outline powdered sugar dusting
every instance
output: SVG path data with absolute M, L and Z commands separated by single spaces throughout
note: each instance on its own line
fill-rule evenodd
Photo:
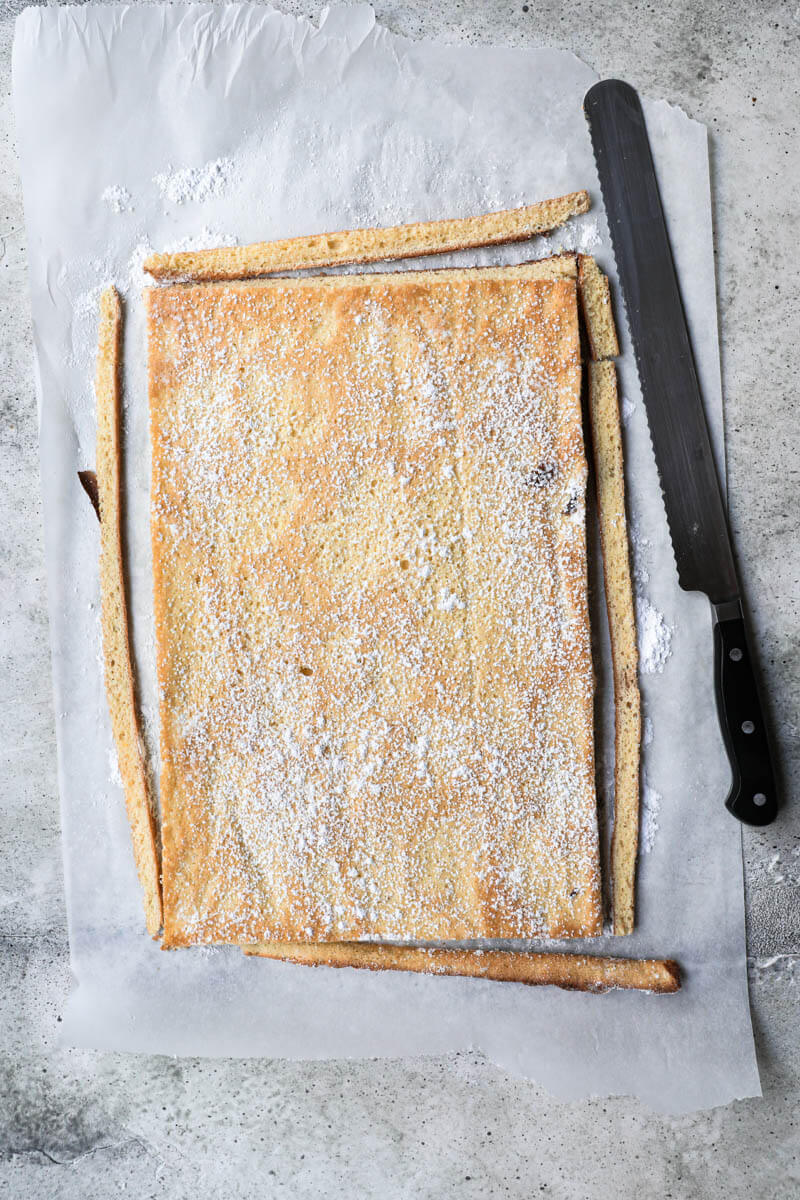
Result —
M 100 285 L 90 287 L 76 295 L 72 305 L 72 318 L 70 331 L 71 349 L 67 364 L 83 371 L 87 380 L 91 379 L 94 350 L 93 339 L 97 326 L 97 318 L 100 296 L 104 287 Z
M 642 594 L 645 587 L 649 582 L 650 576 L 648 561 L 651 543 L 649 538 L 642 535 L 636 522 L 631 520 L 628 528 L 632 562 L 633 580 L 637 593 Z
M 643 852 L 647 854 L 652 852 L 659 827 L 658 819 L 663 795 L 645 781 L 642 791 L 641 806 L 641 819 L 640 842 Z
M 413 277 L 333 280 L 325 286 L 298 280 L 208 288 L 159 288 L 150 292 L 153 441 L 153 525 L 161 673 L 165 892 L 172 931 L 189 941 L 504 936 L 594 932 L 600 906 L 592 756 L 592 676 L 586 607 L 584 503 L 586 468 L 581 437 L 577 330 L 572 309 L 556 304 L 551 285 L 497 292 L 437 275 L 436 287 L 420 288 Z M 193 850 L 173 851 L 184 820 L 191 822 Z
M 123 294 L 139 295 L 144 287 L 152 285 L 152 281 L 144 270 L 144 262 L 154 251 L 149 238 L 144 237 L 136 245 L 128 261 L 125 275 L 120 281 L 119 286 Z M 164 252 L 171 253 L 192 250 L 198 250 L 237 245 L 237 240 L 234 235 L 203 226 L 199 231 L 185 237 L 172 240 L 162 247 Z
M 621 401 L 621 415 L 623 424 L 627 425 L 632 417 L 636 410 L 636 405 L 626 397 L 623 397 Z
M 464 602 L 461 598 L 454 593 L 449 591 L 448 587 L 443 587 L 440 591 L 437 600 L 437 608 L 442 612 L 451 612 L 465 607 Z
M 164 171 L 154 176 L 154 181 L 165 200 L 173 204 L 180 205 L 191 202 L 202 203 L 210 198 L 224 194 L 234 177 L 235 163 L 231 158 L 219 158 L 202 165 L 175 169 L 170 166 Z
M 639 638 L 640 670 L 646 674 L 661 673 L 671 653 L 671 647 L 673 630 L 666 622 L 663 616 L 645 596 L 636 596 L 636 613 Z
M 123 788 L 123 782 L 119 768 L 117 754 L 115 746 L 111 746 L 108 751 L 108 766 L 109 778 L 112 783 L 119 788 Z
M 562 251 L 575 251 L 579 253 L 589 253 L 601 244 L 598 220 L 596 216 L 584 214 L 573 218 L 563 226 L 547 236 L 548 253 L 556 253 Z
M 129 191 L 124 187 L 117 184 L 106 186 L 101 195 L 101 200 L 116 214 L 133 211 L 132 197 Z

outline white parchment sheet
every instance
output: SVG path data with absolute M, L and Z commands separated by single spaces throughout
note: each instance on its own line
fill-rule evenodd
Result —
M 94 464 L 93 362 L 98 290 L 113 279 L 126 295 L 126 456 L 134 631 L 145 715 L 152 734 L 154 703 L 148 512 L 149 465 L 140 264 L 147 247 L 257 240 L 369 224 L 478 213 L 588 187 L 594 210 L 548 241 L 450 257 L 459 263 L 516 261 L 561 245 L 590 249 L 613 274 L 613 263 L 581 101 L 595 74 L 565 51 L 451 47 L 409 42 L 379 27 L 369 6 L 334 7 L 317 26 L 256 5 L 29 8 L 18 20 L 13 82 L 25 197 L 41 429 L 41 459 L 71 960 L 76 983 L 64 1014 L 63 1040 L 71 1045 L 180 1054 L 312 1057 L 424 1054 L 477 1046 L 503 1068 L 534 1077 L 559 1098 L 631 1092 L 660 1111 L 681 1112 L 759 1094 L 746 984 L 740 829 L 723 807 L 729 775 L 713 707 L 711 618 L 704 598 L 678 589 L 638 382 L 625 328 L 621 368 L 629 492 L 643 621 L 669 656 L 643 677 L 648 742 L 644 753 L 646 853 L 642 856 L 638 931 L 631 939 L 602 941 L 604 952 L 676 957 L 685 972 L 684 989 L 673 998 L 620 993 L 597 996 L 468 980 L 311 969 L 245 958 L 236 949 L 163 953 L 145 934 L 101 680 L 97 576 L 98 527 L 75 473 Z M 719 460 L 724 461 L 706 130 L 663 103 L 647 102 L 646 112 Z

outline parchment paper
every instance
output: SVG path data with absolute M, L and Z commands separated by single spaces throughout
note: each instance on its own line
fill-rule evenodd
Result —
M 126 293 L 126 452 L 135 644 L 150 735 L 154 705 L 148 510 L 149 468 L 140 264 L 146 247 L 254 240 L 367 224 L 476 213 L 589 187 L 595 208 L 566 233 L 532 245 L 538 257 L 559 245 L 591 249 L 613 276 L 613 263 L 581 101 L 596 75 L 566 51 L 447 47 L 404 40 L 378 26 L 368 5 L 328 10 L 318 27 L 259 6 L 33 8 L 19 17 L 14 53 L 14 93 L 26 207 L 41 435 L 41 458 L 71 962 L 76 982 L 64 1016 L 62 1040 L 71 1045 L 180 1054 L 315 1057 L 424 1054 L 477 1046 L 504 1068 L 534 1077 L 560 1098 L 632 1092 L 657 1110 L 678 1113 L 760 1093 L 747 998 L 740 829 L 722 807 L 729 775 L 713 710 L 711 621 L 706 600 L 678 589 L 638 383 L 624 325 L 621 369 L 630 506 L 634 524 L 638 585 L 674 632 L 664 671 L 643 676 L 645 704 L 654 734 L 644 753 L 651 850 L 642 858 L 638 931 L 631 939 L 602 941 L 603 952 L 677 957 L 685 973 L 684 989 L 673 998 L 621 993 L 597 996 L 476 981 L 303 968 L 244 958 L 236 949 L 164 953 L 146 938 L 102 685 L 98 620 L 98 526 L 76 481 L 76 470 L 94 464 L 94 406 L 91 388 L 98 288 L 114 279 Z M 720 465 L 723 447 L 706 130 L 666 104 L 647 102 L 646 113 Z M 450 257 L 451 262 L 509 262 L 532 256 L 526 246 Z

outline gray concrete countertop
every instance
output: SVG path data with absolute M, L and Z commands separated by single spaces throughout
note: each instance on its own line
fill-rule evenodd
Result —
M 8 81 L 17 0 L 1 0 L 0 51 L 5 70 L 0 125 L 0 422 L 3 486 L 0 496 L 0 646 L 3 686 L 0 707 L 5 842 L 0 878 L 2 1084 L 0 1091 L 0 1194 L 18 1197 L 217 1197 L 368 1197 L 543 1196 L 572 1200 L 609 1193 L 619 1198 L 800 1197 L 800 1143 L 794 1113 L 800 1099 L 800 1050 L 797 1033 L 800 939 L 800 662 L 797 420 L 792 368 L 800 312 L 798 184 L 800 7 L 780 0 L 640 3 L 635 0 L 455 0 L 447 6 L 424 0 L 374 0 L 379 19 L 400 34 L 458 42 L 568 46 L 603 75 L 624 77 L 648 95 L 665 97 L 708 125 L 711 135 L 731 516 L 774 724 L 789 811 L 769 830 L 745 832 L 752 999 L 765 1098 L 682 1118 L 656 1117 L 628 1098 L 558 1104 L 533 1082 L 516 1080 L 471 1053 L 417 1061 L 309 1063 L 182 1060 L 53 1050 L 54 1030 L 70 981 L 64 909 L 24 231 Z M 321 5 L 284 1 L 287 11 L 315 16 Z

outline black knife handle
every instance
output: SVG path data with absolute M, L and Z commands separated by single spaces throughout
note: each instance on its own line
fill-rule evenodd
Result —
M 745 823 L 756 826 L 765 826 L 775 819 L 778 810 L 777 795 L 765 723 L 754 676 L 741 605 L 738 600 L 713 606 L 715 623 L 715 683 L 717 704 L 724 739 L 733 774 L 733 786 L 725 804 L 732 814 Z

